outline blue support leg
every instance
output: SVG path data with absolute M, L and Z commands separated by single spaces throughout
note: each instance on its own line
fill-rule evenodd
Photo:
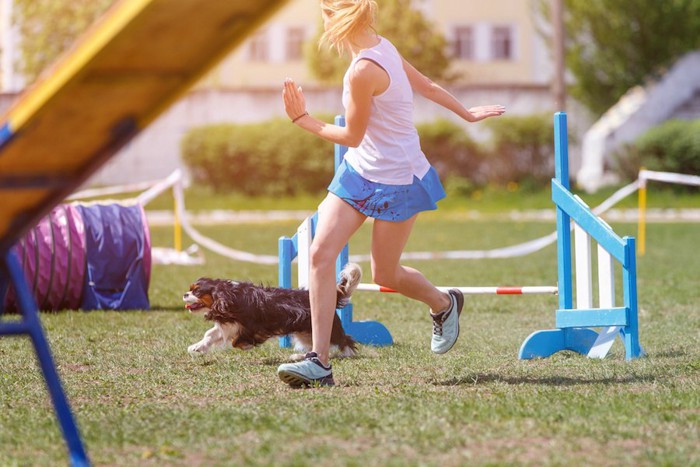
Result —
M 281 288 L 291 288 L 291 265 L 293 257 L 293 240 L 287 237 L 281 237 L 278 241 L 278 252 L 279 256 L 278 267 L 278 283 Z M 292 345 L 290 336 L 283 336 L 278 338 L 279 344 L 281 348 L 290 348 Z
M 73 466 L 86 466 L 90 465 L 88 458 L 83 446 L 79 433 L 66 397 L 38 316 L 37 306 L 30 290 L 18 261 L 12 252 L 6 252 L 2 260 L 2 271 L 14 286 L 20 310 L 23 316 L 21 323 L 0 323 L 0 335 L 15 334 L 29 334 L 33 343 L 38 360 L 65 440 L 69 451 L 70 461 Z
M 627 326 L 624 327 L 621 334 L 625 345 L 626 355 L 626 359 L 629 360 L 644 356 L 644 352 L 641 347 L 639 339 L 638 316 L 637 286 L 636 267 L 636 243 L 634 237 L 625 237 L 625 251 L 626 267 L 623 267 L 624 299 L 628 314 L 627 319 Z

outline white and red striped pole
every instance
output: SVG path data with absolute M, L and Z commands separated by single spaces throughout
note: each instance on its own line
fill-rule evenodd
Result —
M 513 287 L 507 286 L 485 287 L 445 287 L 441 286 L 437 289 L 444 291 L 452 289 L 458 289 L 464 294 L 472 295 L 481 294 L 512 295 L 543 294 L 558 294 L 558 288 L 553 286 L 535 286 Z M 358 285 L 357 290 L 362 291 L 372 291 L 386 293 L 397 293 L 392 289 L 374 284 L 362 283 Z

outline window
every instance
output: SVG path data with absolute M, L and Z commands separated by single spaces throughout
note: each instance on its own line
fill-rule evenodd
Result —
M 262 31 L 254 35 L 251 40 L 249 46 L 249 57 L 250 61 L 264 62 L 269 60 L 269 45 L 266 32 Z
M 472 27 L 468 26 L 462 26 L 456 28 L 454 32 L 453 54 L 455 59 L 472 60 L 475 58 L 475 46 L 474 31 Z
M 511 60 L 514 58 L 512 30 L 509 26 L 497 26 L 492 29 L 491 46 L 491 55 L 493 60 Z
M 305 30 L 301 27 L 292 27 L 287 30 L 286 45 L 286 61 L 298 61 L 302 59 L 303 51 L 303 47 L 305 36 Z

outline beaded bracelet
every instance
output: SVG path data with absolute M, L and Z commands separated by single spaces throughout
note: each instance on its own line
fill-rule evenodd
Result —
M 309 115 L 308 111 L 305 111 L 305 112 L 292 120 L 292 123 L 295 123 L 300 119 L 305 116 L 307 116 Z

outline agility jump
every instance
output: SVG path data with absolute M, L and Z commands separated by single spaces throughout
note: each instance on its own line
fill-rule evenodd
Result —
M 558 286 L 488 287 L 455 287 L 467 294 L 524 295 L 533 294 L 559 294 L 559 309 L 556 313 L 556 329 L 533 332 L 522 345 L 519 354 L 520 359 L 546 357 L 562 350 L 576 351 L 592 358 L 605 358 L 617 336 L 621 337 L 625 346 L 627 360 L 643 355 L 638 336 L 635 240 L 629 237 L 622 239 L 615 234 L 607 223 L 594 214 L 580 198 L 569 191 L 567 122 L 565 113 L 557 113 L 554 117 L 555 159 L 555 177 L 552 181 L 554 202 L 557 209 Z M 318 217 L 316 213 L 303 221 L 293 237 L 281 237 L 278 242 L 279 262 L 279 286 L 292 287 L 292 262 L 296 257 L 298 264 L 298 288 L 307 286 L 309 267 L 309 250 Z M 390 333 L 383 324 L 375 321 L 352 321 L 352 303 L 337 311 L 347 332 L 360 343 L 380 346 L 393 344 L 393 340 Z M 598 270 L 599 308 L 593 308 L 593 293 L 591 263 L 591 238 L 598 242 Z M 624 306 L 615 307 L 614 259 L 621 264 L 623 272 Z M 571 229 L 575 231 L 576 249 L 576 307 L 573 306 L 573 296 L 571 252 Z M 338 274 L 350 259 L 347 244 L 335 262 Z M 373 284 L 360 284 L 358 290 L 392 293 L 393 290 Z M 336 144 L 335 149 L 335 166 L 338 167 L 347 148 Z M 280 346 L 290 346 L 288 338 L 280 338 Z M 342 117 L 336 117 L 336 124 L 341 125 L 345 122 Z M 590 328 L 603 328 L 599 333 Z M 453 287 L 441 286 L 444 291 Z

